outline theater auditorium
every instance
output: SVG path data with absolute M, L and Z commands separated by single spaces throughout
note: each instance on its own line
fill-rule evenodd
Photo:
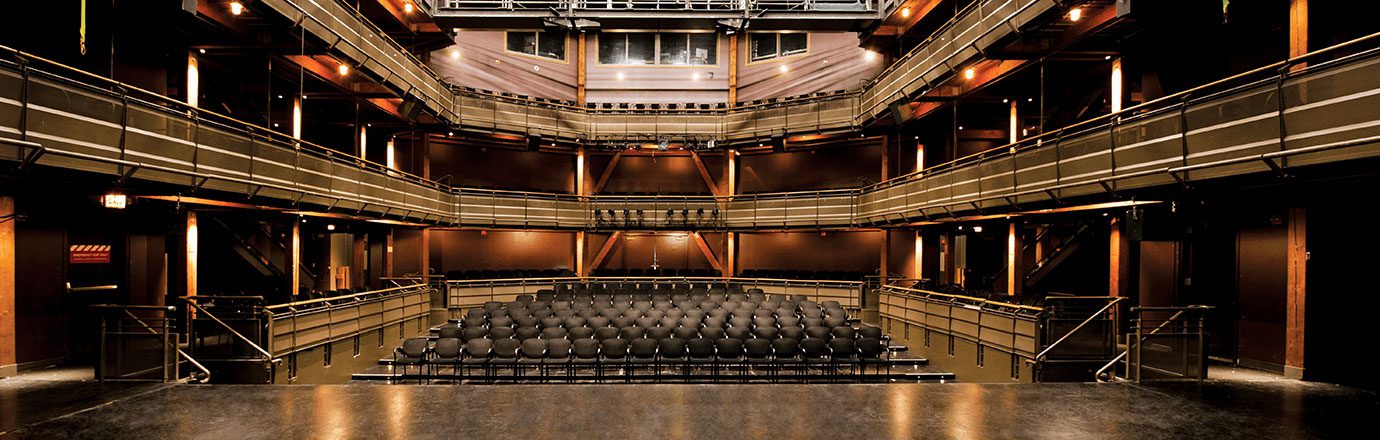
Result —
M 1376 328 L 1380 198 L 1380 28 L 1359 2 L 1292 0 L 56 0 L 5 2 L 0 20 L 0 439 L 224 439 L 415 438 L 538 439 L 947 438 L 1380 438 L 1380 381 L 1365 345 Z

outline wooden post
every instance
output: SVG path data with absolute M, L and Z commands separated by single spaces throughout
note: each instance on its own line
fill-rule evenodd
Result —
M 1288 54 L 1291 59 L 1308 53 L 1308 0 L 1290 0 L 1289 15 L 1289 50 Z M 1307 63 L 1297 63 L 1290 66 L 1290 70 L 1294 71 L 1302 69 L 1306 67 Z
M 1008 270 L 1007 291 L 1008 295 L 1013 296 L 1020 295 L 1023 289 L 1024 281 L 1024 267 L 1022 247 L 1022 240 L 1020 236 L 1020 228 L 1018 220 L 1012 219 L 1009 224 L 1007 244 L 1007 264 Z
M 726 232 L 726 259 L 727 263 L 722 274 L 725 277 L 732 277 L 736 275 L 737 261 L 737 244 L 738 232 Z
M 728 101 L 727 106 L 731 108 L 736 106 L 737 98 L 738 76 L 738 34 L 729 35 L 728 87 Z
M 0 378 L 17 375 L 16 326 L 16 291 L 15 282 L 16 252 L 15 245 L 16 223 L 14 198 L 9 196 L 0 196 Z
M 587 101 L 586 93 L 587 87 L 587 73 L 586 34 L 582 31 L 578 34 L 576 55 L 577 71 L 577 93 L 576 97 L 577 105 L 584 106 Z
M 725 173 L 727 182 L 727 190 L 725 195 L 731 197 L 736 195 L 737 159 L 738 155 L 736 150 L 730 149 L 725 150 L 726 160 L 726 168 Z
M 301 139 L 302 129 L 302 108 L 303 104 L 302 100 L 302 96 L 299 94 L 294 96 L 292 103 L 293 106 L 291 115 L 292 121 L 291 133 L 293 138 L 299 140 Z
M 1286 335 L 1285 348 L 1285 376 L 1300 380 L 1304 376 L 1305 346 L 1305 334 L 1306 272 L 1308 257 L 1307 239 L 1306 210 L 1302 208 L 1290 208 L 1288 222 L 1287 287 Z
M 576 232 L 575 247 L 575 271 L 578 276 L 583 277 L 588 276 L 585 265 L 584 257 L 586 243 L 586 232 L 582 230 Z
M 882 235 L 882 242 L 880 258 L 880 269 L 879 267 L 880 284 L 885 285 L 889 274 L 889 257 L 891 241 L 890 235 L 890 231 L 884 229 L 881 231 Z
M 188 210 L 185 216 L 184 231 L 185 236 L 184 240 L 185 244 L 184 286 L 185 290 L 181 294 L 187 296 L 195 296 L 198 292 L 198 277 L 199 235 L 198 217 L 195 211 Z
M 586 180 L 586 176 L 587 158 L 585 149 L 581 147 L 577 150 L 575 174 L 575 193 L 580 196 L 587 195 Z
M 1009 143 L 1014 144 L 1019 140 L 1019 121 L 1018 114 L 1017 99 L 1010 99 L 1009 118 Z M 1118 105 L 1119 100 L 1114 100 L 1114 106 Z
M 1118 57 L 1112 61 L 1110 84 L 1110 92 L 1111 112 L 1116 113 L 1121 111 L 1123 107 L 1124 88 L 1123 84 L 1122 63 L 1122 59 Z M 1012 105 L 1013 119 L 1015 116 L 1015 102 L 1013 99 Z
M 296 301 L 298 297 L 300 288 L 301 240 L 301 227 L 302 221 L 292 221 L 290 243 L 290 247 L 287 265 L 288 277 L 290 284 L 289 289 L 290 301 Z
M 890 177 L 890 162 L 892 145 L 889 136 L 883 136 L 882 144 L 883 146 L 881 160 L 881 168 L 880 181 L 887 181 Z
M 916 230 L 914 238 L 914 261 L 913 278 L 918 279 L 924 279 L 923 258 L 923 241 L 924 237 L 920 230 Z
M 188 52 L 187 60 L 186 83 L 185 89 L 186 99 L 186 103 L 191 107 L 199 107 L 199 85 L 200 81 L 199 68 L 199 61 L 195 49 Z
M 1113 217 L 1110 222 L 1109 235 L 1109 289 L 1108 296 L 1119 297 L 1125 293 L 1123 285 L 1127 280 L 1127 272 L 1129 268 L 1129 250 L 1127 241 L 1122 238 L 1122 223 L 1120 219 Z
M 351 288 L 356 288 L 367 287 L 367 282 L 365 274 L 370 264 L 367 251 L 368 243 L 368 232 L 364 233 L 356 233 L 353 238 L 352 261 L 351 260 L 350 278 Z

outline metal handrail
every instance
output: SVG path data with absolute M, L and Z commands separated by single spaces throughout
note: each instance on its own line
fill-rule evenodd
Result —
M 210 370 L 180 348 L 173 344 L 164 343 L 173 347 L 180 357 L 185 359 L 202 373 L 201 377 L 195 380 L 199 383 L 210 383 L 212 375 Z M 140 326 L 151 333 L 157 334 L 157 331 L 152 328 L 140 318 L 132 313 L 129 309 L 122 307 L 122 312 L 140 324 Z M 175 311 L 175 307 L 159 307 L 169 312 Z
M 1184 307 L 1134 307 L 1130 310 L 1134 312 L 1145 311 L 1175 311 L 1175 314 L 1166 319 L 1144 336 L 1135 342 L 1138 346 L 1151 336 L 1156 334 L 1169 324 L 1179 319 L 1185 313 L 1189 311 L 1212 310 L 1213 306 L 1197 305 L 1191 305 Z M 1131 348 L 1129 344 L 1125 350 L 1124 350 L 1104 366 L 1095 371 L 1094 378 L 1100 382 L 1108 381 L 1112 376 L 1108 376 L 1108 370 L 1124 358 L 1129 355 Z
M 880 289 L 887 289 L 900 291 L 925 297 L 936 296 L 947 298 L 951 300 L 960 301 L 978 307 L 990 306 L 1004 308 L 1011 308 L 1029 312 L 1044 312 L 1044 308 L 997 301 L 976 297 L 954 294 L 950 294 L 890 285 L 880 286 Z
M 359 299 L 367 296 L 371 296 L 421 288 L 430 288 L 427 284 L 418 283 L 410 285 L 388 288 L 377 290 L 324 298 L 313 299 L 267 306 L 264 308 L 270 312 L 276 309 L 292 309 L 301 306 L 350 299 Z M 401 278 L 392 278 L 395 279 L 403 279 Z
M 277 358 L 258 344 L 243 335 L 209 311 L 203 307 L 196 303 L 197 296 L 184 296 L 179 298 L 198 311 L 203 313 L 238 339 L 247 344 L 264 357 L 266 361 L 276 364 L 282 362 L 282 358 Z M 262 299 L 262 297 L 254 296 L 212 296 L 211 299 Z
M 1041 351 L 1032 358 L 1027 360 L 1028 363 L 1036 363 L 1048 356 L 1049 352 L 1058 346 L 1089 323 L 1095 320 L 1104 313 L 1117 304 L 1126 299 L 1125 297 L 1117 297 L 1109 302 L 1097 311 L 1081 322 L 1071 330 Z
M 1130 351 L 1129 345 L 1126 350 L 1124 350 L 1104 366 L 1095 371 L 1094 377 L 1101 382 L 1107 370 L 1114 366 L 1115 364 L 1128 355 Z M 1137 344 L 1143 342 L 1150 335 L 1156 334 L 1163 328 L 1171 322 L 1177 320 L 1184 312 L 1182 309 L 1173 315 L 1147 334 L 1147 336 L 1140 339 Z

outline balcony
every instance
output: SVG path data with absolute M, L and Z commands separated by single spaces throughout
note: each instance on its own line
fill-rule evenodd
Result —
M 523 24 L 540 24 L 542 19 L 593 20 L 606 27 L 617 27 L 635 20 L 658 19 L 700 19 L 710 26 L 715 24 L 712 20 L 726 20 L 752 17 L 753 29 L 788 29 L 845 30 L 853 28 L 857 22 L 875 20 L 879 17 L 877 0 L 531 0 L 441 0 L 431 13 L 438 23 L 444 27 L 468 28 L 509 28 Z

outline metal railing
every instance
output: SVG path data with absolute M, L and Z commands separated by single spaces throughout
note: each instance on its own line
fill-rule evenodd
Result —
M 102 313 L 99 339 L 98 360 L 95 370 L 96 379 L 102 381 L 140 380 L 210 382 L 211 371 L 179 347 L 179 335 L 172 331 L 174 319 L 166 315 L 177 309 L 169 306 L 100 304 L 91 306 Z M 184 362 L 194 369 L 184 379 L 181 368 Z M 135 312 L 156 315 L 140 317 Z M 156 365 L 149 362 L 156 359 Z
M 760 288 L 767 294 L 802 295 L 815 302 L 838 301 L 843 308 L 855 311 L 861 309 L 862 281 L 794 280 L 764 278 L 716 277 L 554 277 L 550 278 L 526 278 L 471 280 L 447 280 L 447 305 L 451 319 L 459 319 L 464 310 L 483 306 L 486 301 L 513 302 L 518 295 L 533 294 L 540 290 L 554 290 L 561 286 L 575 286 L 591 292 L 612 293 L 632 285 L 637 289 L 671 290 L 675 288 L 700 288 L 705 289 L 739 287 L 743 289 Z
M 584 10 L 597 11 L 643 11 L 703 13 L 707 11 L 737 12 L 750 11 L 856 11 L 865 12 L 877 10 L 873 0 L 440 0 L 436 7 L 437 15 L 447 10 L 468 11 L 511 11 L 534 10 L 546 13 L 553 9 L 571 12 Z
M 860 189 L 741 195 L 712 199 L 721 212 L 720 220 L 693 224 L 727 228 L 808 228 L 865 226 L 960 214 L 970 211 L 1175 184 L 1252 173 L 1287 173 L 1289 168 L 1379 155 L 1380 128 L 1366 117 L 1367 109 L 1380 106 L 1380 94 L 1371 78 L 1380 75 L 1377 48 L 1355 51 L 1377 40 L 1378 33 L 1021 141 L 1015 144 Z M 636 211 L 631 196 L 586 196 L 535 192 L 458 189 L 380 166 L 124 85 L 72 70 L 97 85 L 75 81 L 34 68 L 33 64 L 61 66 L 11 49 L 11 61 L 0 61 L 0 90 L 13 93 L 0 102 L 0 130 L 18 137 L 0 141 L 0 155 L 24 167 L 46 165 L 172 184 L 239 193 L 342 212 L 451 225 L 582 228 L 600 228 L 595 210 Z M 658 196 L 642 209 L 651 215 L 708 205 L 708 196 Z M 1293 70 L 1294 66 L 1326 55 L 1340 57 Z M 681 226 L 655 217 L 650 223 L 660 228 Z
M 1152 380 L 1177 379 L 1202 380 L 1207 377 L 1206 358 L 1206 316 L 1214 307 L 1204 305 L 1193 305 L 1182 307 L 1133 307 L 1129 310 L 1137 315 L 1134 319 L 1134 333 L 1126 335 L 1127 340 L 1125 349 L 1095 373 L 1096 381 L 1107 382 L 1122 379 L 1116 375 L 1116 366 L 1121 362 L 1125 368 L 1127 380 L 1138 382 L 1146 380 L 1144 373 L 1148 367 L 1154 374 Z M 1146 315 L 1173 313 L 1165 319 Z M 1153 354 L 1148 355 L 1144 348 L 1147 344 L 1153 346 Z
M 353 294 L 274 305 L 266 307 L 267 351 L 279 357 L 331 343 L 396 324 L 429 315 L 432 287 L 427 284 L 411 284 L 402 286 Z
M 245 323 L 256 336 L 262 335 L 264 328 L 261 322 L 263 312 L 261 296 L 185 296 L 180 298 L 187 306 L 188 340 L 192 353 L 208 363 L 234 363 L 245 360 L 258 362 L 263 370 L 261 375 L 252 375 L 271 383 L 274 370 L 283 360 L 262 347 L 258 337 L 252 338 L 246 336 L 237 328 L 200 303 L 206 301 L 212 302 L 216 310 L 223 309 L 236 315 L 235 322 Z M 237 372 L 231 376 L 240 376 Z

